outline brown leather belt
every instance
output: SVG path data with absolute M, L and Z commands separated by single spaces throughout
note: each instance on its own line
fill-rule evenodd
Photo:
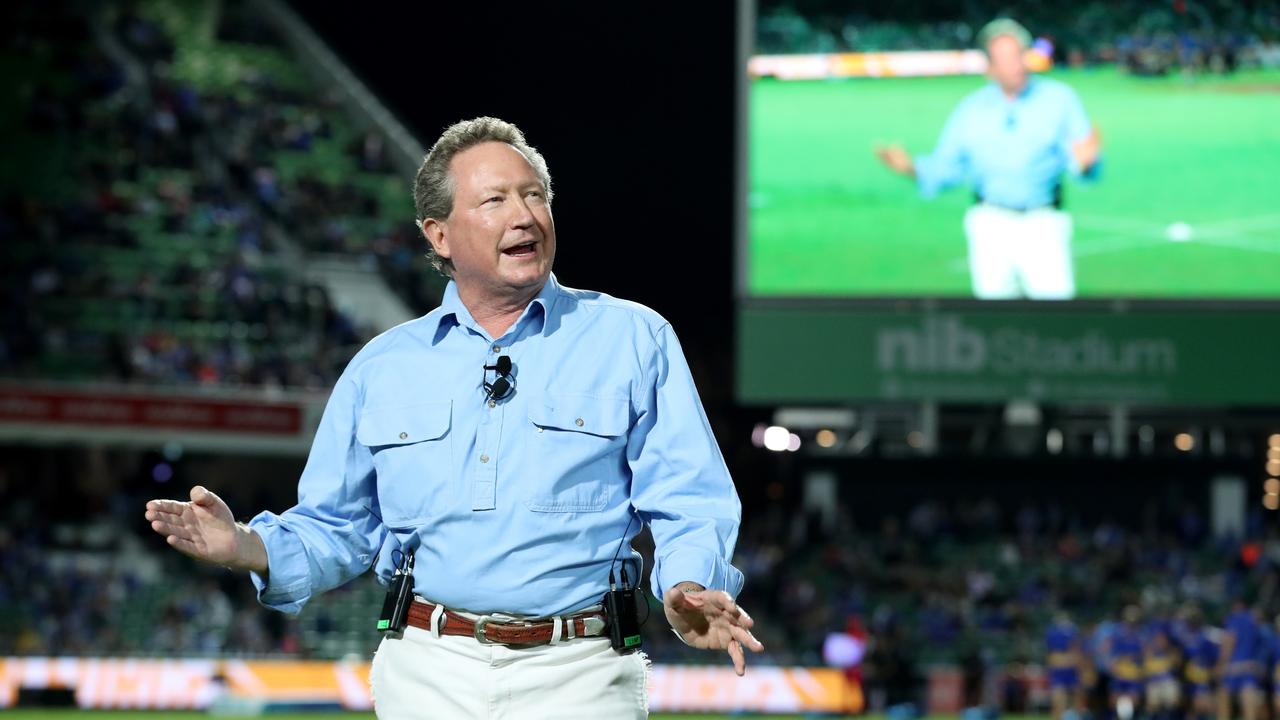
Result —
M 541 620 L 533 622 L 495 620 L 486 614 L 472 621 L 445 608 L 440 621 L 440 633 L 445 635 L 473 637 L 482 644 L 525 645 L 549 644 L 552 640 L 555 628 L 555 620 Z M 589 612 L 563 617 L 561 640 L 602 635 L 606 626 L 603 614 Z M 416 601 L 411 603 L 408 612 L 408 625 L 431 632 L 431 617 L 436 606 L 427 602 Z

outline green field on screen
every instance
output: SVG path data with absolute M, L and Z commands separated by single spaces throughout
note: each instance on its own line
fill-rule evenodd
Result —
M 1228 77 L 1136 78 L 1111 69 L 1055 71 L 1052 75 L 1075 88 L 1104 140 L 1102 173 L 1098 183 L 1067 182 L 1064 201 L 1075 222 L 1073 249 L 1079 297 L 1280 299 L 1280 71 L 1247 71 Z M 971 190 L 958 187 L 929 202 L 919 197 L 913 184 L 881 167 L 871 151 L 875 142 L 902 142 L 912 154 L 931 151 L 946 117 L 964 95 L 981 85 L 985 79 L 973 76 L 809 81 L 754 80 L 751 87 L 749 145 L 750 180 L 747 288 L 751 296 L 918 296 L 971 297 L 961 215 L 972 202 Z M 1190 238 L 1171 241 L 1170 225 L 1189 225 Z

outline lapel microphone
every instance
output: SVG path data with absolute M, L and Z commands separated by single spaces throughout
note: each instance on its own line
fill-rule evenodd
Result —
M 514 390 L 514 377 L 511 373 L 513 368 L 513 364 L 510 357 L 506 355 L 498 356 L 498 358 L 494 365 L 485 365 L 484 369 L 486 373 L 491 370 L 495 371 L 499 377 L 492 384 L 486 380 L 482 383 L 486 393 L 486 399 L 491 401 L 504 399 Z

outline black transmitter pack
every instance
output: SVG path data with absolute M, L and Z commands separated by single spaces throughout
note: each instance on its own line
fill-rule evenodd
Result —
M 407 625 L 409 607 L 414 599 L 414 581 L 412 572 L 414 563 L 414 554 L 411 550 L 407 555 L 402 553 L 402 559 L 393 576 L 377 623 L 377 630 L 387 633 L 402 633 Z
M 628 652 L 640 649 L 642 642 L 638 612 L 638 598 L 641 592 L 638 588 L 630 586 L 624 561 L 621 571 L 622 588 L 617 588 L 613 582 L 612 569 L 610 573 L 610 590 L 602 597 L 602 602 L 611 644 L 614 650 L 621 652 Z

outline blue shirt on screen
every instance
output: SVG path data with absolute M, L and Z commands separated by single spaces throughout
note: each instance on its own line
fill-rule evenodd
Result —
M 252 575 L 263 605 L 295 614 L 313 594 L 341 585 L 372 566 L 384 583 L 394 571 L 393 551 L 415 549 L 414 591 L 425 598 L 462 610 L 544 616 L 576 611 L 599 602 L 607 588 L 611 560 L 626 536 L 622 559 L 635 557 L 628 544 L 647 522 L 657 545 L 651 583 L 657 595 L 678 582 L 690 581 L 738 595 L 744 575 L 730 564 L 740 519 L 740 504 L 672 327 L 651 309 L 603 294 L 562 287 L 553 276 L 503 337 L 491 338 L 471 316 L 451 281 L 438 309 L 377 336 L 354 357 L 332 391 L 299 484 L 298 505 L 280 514 L 262 512 L 249 523 L 267 545 L 270 583 Z M 515 392 L 491 404 L 482 386 L 483 369 L 504 354 L 512 359 Z
M 1064 83 L 1050 78 L 1031 76 L 1021 94 L 1011 101 L 994 81 L 966 96 L 947 119 L 934 152 L 914 158 L 918 188 L 924 197 L 932 197 L 949 186 L 967 182 L 984 201 L 1010 208 L 1033 208 L 1051 204 L 1065 171 L 1077 176 L 1082 173 L 1071 150 L 1072 144 L 1089 136 L 1092 127 L 1076 92 Z M 1092 176 L 1099 166 L 1096 162 L 1087 173 Z

